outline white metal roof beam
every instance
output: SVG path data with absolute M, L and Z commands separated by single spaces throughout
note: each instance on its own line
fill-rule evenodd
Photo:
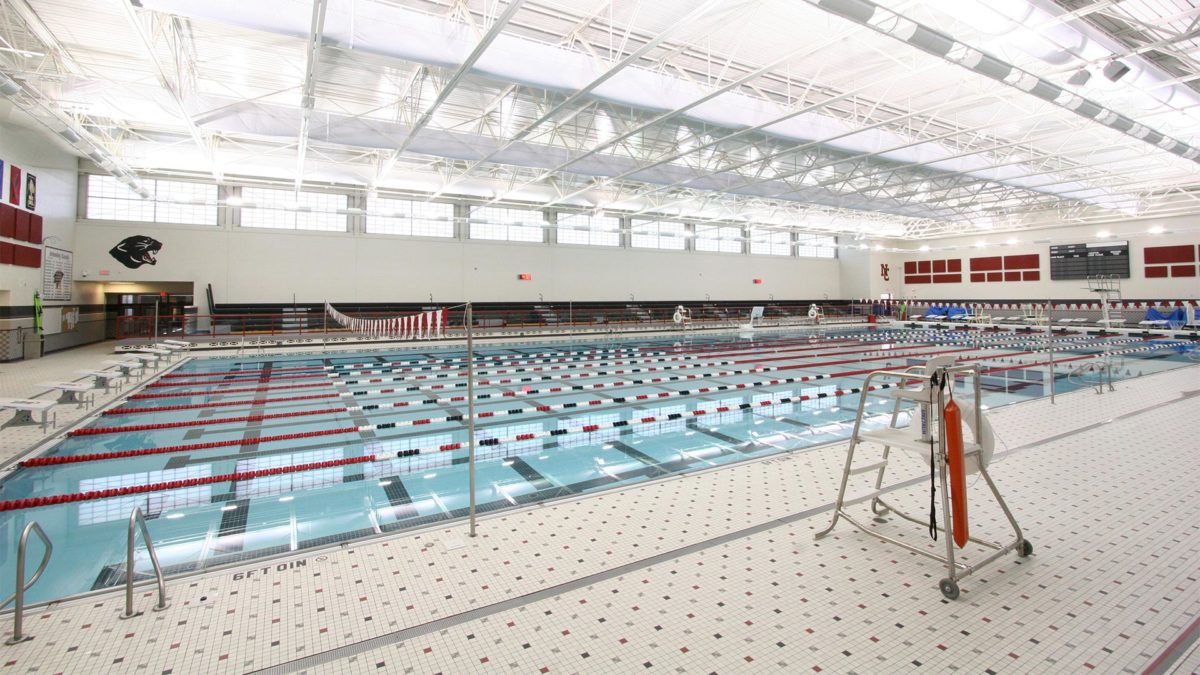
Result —
M 299 192 L 303 182 L 305 162 L 308 146 L 311 118 L 315 102 L 316 70 L 318 66 L 328 0 L 313 0 L 313 6 L 311 28 L 306 46 L 306 61 L 301 102 L 301 119 L 297 145 L 297 164 L 294 191 Z
M 706 94 L 670 111 L 663 113 L 644 123 L 637 125 L 613 138 L 597 144 L 585 152 L 544 172 L 536 178 L 512 190 L 497 196 L 493 201 L 499 201 L 509 196 L 516 191 L 543 180 L 605 149 L 623 141 L 653 126 L 675 117 L 707 102 L 729 91 L 735 90 L 782 65 L 805 54 L 810 54 L 828 48 L 855 31 L 844 31 L 827 39 L 815 47 L 807 47 L 794 50 L 775 60 L 710 91 Z
M 565 109 L 574 105 L 626 67 L 640 60 L 663 43 L 671 33 L 691 24 L 709 13 L 716 6 L 721 4 L 722 0 L 708 0 L 695 9 L 615 64 L 594 80 L 576 91 L 528 124 L 497 148 L 468 168 L 465 175 L 525 138 L 533 131 Z M 453 184 L 446 184 L 429 198 L 434 199 L 453 187 Z M 592 17 L 586 21 L 590 23 L 596 17 Z M 590 104 L 585 104 L 581 110 Z
M 121 5 L 132 28 L 138 36 L 147 55 L 154 67 L 156 76 L 160 84 L 170 95 L 180 118 L 209 167 L 215 181 L 222 182 L 221 173 L 211 146 L 207 137 L 195 123 L 185 105 L 179 80 L 168 77 L 167 70 L 159 60 L 153 41 L 139 17 L 130 0 L 119 0 Z
M 410 128 L 406 136 L 383 164 L 374 182 L 375 185 L 390 172 L 400 154 L 406 150 L 414 138 L 432 119 L 434 114 L 455 89 L 461 80 L 473 66 L 516 14 L 526 0 L 510 0 L 506 10 L 494 20 L 487 32 L 464 61 L 455 71 L 443 87 L 434 101 Z

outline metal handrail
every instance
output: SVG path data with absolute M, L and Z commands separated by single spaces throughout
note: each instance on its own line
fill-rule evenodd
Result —
M 148 528 L 140 507 L 135 507 L 130 514 L 128 530 L 126 568 L 127 576 L 125 588 L 125 611 L 119 618 L 126 619 L 136 617 L 143 613 L 133 611 L 133 596 L 135 545 L 136 534 L 135 525 L 140 525 L 144 541 L 155 573 L 158 590 L 158 604 L 153 607 L 153 611 L 160 611 L 169 607 L 165 592 L 165 583 Z
M 52 542 L 37 522 L 30 522 L 24 528 L 19 540 L 17 559 L 15 593 L 0 603 L 2 608 L 15 600 L 14 609 L 14 629 L 13 636 L 4 644 L 12 645 L 32 639 L 32 636 L 22 635 L 24 602 L 24 593 L 38 581 L 48 565 L 53 549 Z M 26 583 L 24 577 L 27 542 L 30 532 L 35 532 L 44 543 L 45 549 L 42 560 L 32 578 Z

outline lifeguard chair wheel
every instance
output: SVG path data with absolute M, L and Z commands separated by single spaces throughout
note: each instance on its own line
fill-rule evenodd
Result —
M 1033 547 L 1030 541 L 1026 539 L 1023 539 L 1017 554 L 1021 557 L 1027 557 L 1033 553 Z
M 956 600 L 960 594 L 960 590 L 958 585 L 954 580 L 946 578 L 940 581 L 939 584 L 939 588 L 944 596 L 945 597 L 950 600 Z

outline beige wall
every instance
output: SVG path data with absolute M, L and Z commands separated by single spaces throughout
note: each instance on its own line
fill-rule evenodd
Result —
M 414 239 L 345 233 L 292 232 L 231 228 L 83 221 L 77 225 L 76 277 L 90 280 L 154 282 L 175 281 L 194 282 L 197 301 L 203 305 L 204 285 L 212 282 L 217 303 L 291 302 L 294 293 L 299 302 L 372 302 L 433 301 L 536 301 L 540 292 L 546 301 L 620 301 L 633 294 L 637 300 L 704 300 L 707 293 L 714 300 L 740 300 L 838 298 L 841 292 L 839 261 L 542 244 L 492 243 L 480 241 Z M 120 240 L 141 233 L 164 243 L 156 264 L 128 270 L 107 253 Z M 531 273 L 533 281 L 518 281 L 519 273 Z
M 1183 244 L 1200 245 L 1200 217 L 1182 217 L 1169 219 L 1136 221 L 1104 226 L 1072 227 L 1006 234 L 990 234 L 929 241 L 930 252 L 913 251 L 896 255 L 893 278 L 903 278 L 903 260 L 962 258 L 964 284 L 903 284 L 903 297 L 921 300 L 994 299 L 1089 299 L 1086 281 L 1054 281 L 1050 280 L 1049 247 L 1053 244 L 1099 242 L 1095 234 L 1102 229 L 1114 233 L 1107 241 L 1129 241 L 1131 278 L 1121 280 L 1122 295 L 1129 300 L 1200 299 L 1200 277 L 1186 278 L 1146 279 L 1143 269 L 1145 247 Z M 1040 281 L 1000 283 L 969 283 L 969 259 L 975 257 L 1024 254 L 1039 253 Z M 1149 234 L 1147 229 L 1159 225 L 1168 231 L 1162 234 Z M 1018 238 L 1019 244 L 1002 245 L 1008 238 Z M 976 248 L 976 242 L 987 242 L 986 248 Z

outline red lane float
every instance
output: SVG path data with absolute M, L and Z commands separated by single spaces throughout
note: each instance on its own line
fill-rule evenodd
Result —
M 233 384 L 264 383 L 278 381 L 304 379 L 326 379 L 330 376 L 325 373 L 314 373 L 316 374 L 271 376 L 265 377 L 227 378 L 213 379 L 189 379 L 153 382 L 145 386 L 150 388 L 177 387 L 199 385 L 219 385 L 228 383 Z
M 193 404 L 180 404 L 157 407 L 135 408 L 116 408 L 102 411 L 102 415 L 116 415 L 163 412 L 203 408 L 209 408 L 235 406 L 243 405 L 248 406 L 285 402 L 332 398 L 341 396 L 335 392 L 300 396 L 256 399 L 241 401 L 228 401 Z
M 232 447 L 286 440 L 294 440 L 332 435 L 355 433 L 360 429 L 356 427 L 349 427 L 240 439 L 149 448 L 78 455 L 48 456 L 31 458 L 21 462 L 22 466 L 29 467 L 64 464 L 109 459 L 115 459 L 228 447 Z
M 217 391 L 199 391 L 199 390 L 179 392 L 144 393 L 130 395 L 129 400 L 139 399 L 197 396 L 208 396 L 216 394 L 245 393 L 257 393 L 270 390 L 282 390 L 319 387 L 329 387 L 335 384 L 331 382 L 318 382 L 318 383 L 283 385 L 275 387 L 259 387 L 221 390 Z
M 290 466 L 230 473 L 221 475 L 186 479 L 133 486 L 92 491 L 13 500 L 0 501 L 0 511 L 8 511 L 67 503 L 93 500 L 228 482 L 248 480 L 264 477 L 311 470 L 330 468 L 377 461 L 377 455 L 345 458 Z
M 93 427 L 77 429 L 69 432 L 68 436 L 84 436 L 117 433 L 159 430 L 229 423 L 262 421 L 274 419 L 325 414 L 335 414 L 347 412 L 349 408 L 341 407 L 307 411 L 296 411 L 253 415 L 237 417 L 182 421 L 136 425 L 131 425 L 107 427 Z

